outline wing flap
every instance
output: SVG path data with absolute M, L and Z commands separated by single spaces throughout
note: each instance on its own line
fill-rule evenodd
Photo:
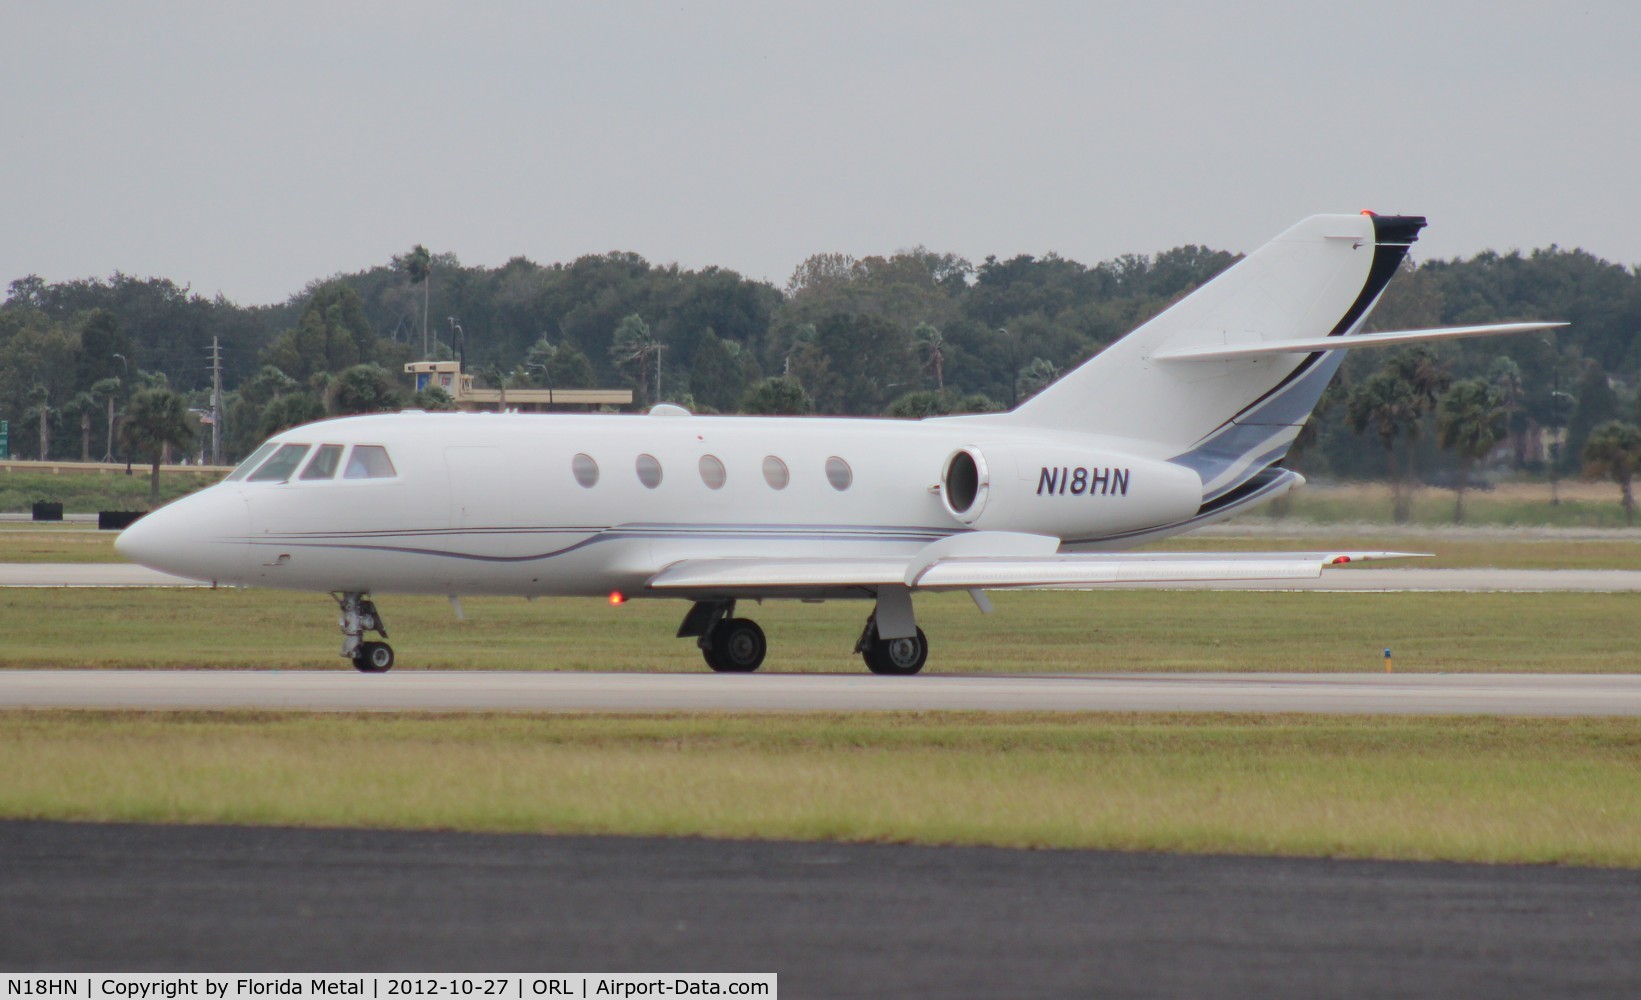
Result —
M 1280 553 L 1109 553 L 1012 556 L 949 556 L 917 569 L 921 561 L 915 556 L 909 559 L 697 559 L 680 561 L 658 572 L 648 583 L 648 589 L 666 591 L 771 591 L 855 587 L 907 586 L 921 590 L 954 590 L 1112 586 L 1175 582 L 1248 581 L 1317 578 L 1326 568 L 1379 559 L 1420 557 L 1418 553 L 1350 551 Z
M 657 590 L 767 589 L 902 585 L 907 566 L 907 559 L 801 559 L 726 558 L 722 559 L 687 559 L 664 568 L 647 582 L 647 588 Z

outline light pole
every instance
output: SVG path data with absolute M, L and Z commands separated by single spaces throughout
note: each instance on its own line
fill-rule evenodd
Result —
M 123 354 L 115 352 L 111 356 L 121 360 L 124 373 L 124 377 L 121 384 L 122 389 L 129 391 L 129 367 L 128 360 Z M 111 396 L 109 401 L 110 409 L 110 439 L 109 446 L 110 456 L 113 457 L 113 429 L 114 425 L 113 408 L 113 397 Z M 128 453 L 126 475 L 132 475 L 132 469 Z
M 527 368 L 534 369 L 540 369 L 547 384 L 549 395 L 548 412 L 554 412 L 554 387 L 549 366 L 543 362 L 531 362 L 527 364 Z

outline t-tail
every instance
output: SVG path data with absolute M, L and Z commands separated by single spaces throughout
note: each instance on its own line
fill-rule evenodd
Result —
M 1298 477 L 1278 466 L 1345 356 L 1339 348 L 1392 345 L 1444 338 L 1525 332 L 1565 324 L 1525 323 L 1360 335 L 1359 331 L 1427 221 L 1421 216 L 1317 215 L 1300 222 L 1002 418 L 1012 424 L 1091 433 L 1124 441 L 1136 450 L 1195 470 L 1204 482 L 1202 516 L 1209 516 L 1286 488 Z

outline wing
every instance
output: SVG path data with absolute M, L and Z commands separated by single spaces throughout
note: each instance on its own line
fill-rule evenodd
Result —
M 1394 345 L 1444 339 L 1506 335 L 1550 329 L 1569 325 L 1564 322 L 1528 322 L 1520 323 L 1426 329 L 1331 337 L 1257 341 L 1212 345 L 1161 351 L 1152 356 L 1152 360 L 1165 362 L 1222 360 Z
M 934 543 L 910 558 L 755 558 L 687 559 L 669 565 L 647 582 L 653 591 L 732 594 L 869 590 L 892 585 L 927 591 L 1027 588 L 1074 588 L 1179 582 L 1250 581 L 1316 578 L 1327 568 L 1380 559 L 1420 557 L 1424 554 L 1344 550 L 1312 552 L 1192 553 L 1188 552 L 1059 554 L 1057 538 L 998 532 L 975 532 Z

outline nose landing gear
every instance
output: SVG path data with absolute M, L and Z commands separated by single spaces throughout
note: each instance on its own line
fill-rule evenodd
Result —
M 385 640 L 388 634 L 373 602 L 363 593 L 348 592 L 331 595 L 338 601 L 341 613 L 339 623 L 343 636 L 341 655 L 351 659 L 356 670 L 368 673 L 383 673 L 391 669 L 394 663 L 394 651 L 386 642 L 366 641 L 362 638 L 366 632 L 376 632 Z

